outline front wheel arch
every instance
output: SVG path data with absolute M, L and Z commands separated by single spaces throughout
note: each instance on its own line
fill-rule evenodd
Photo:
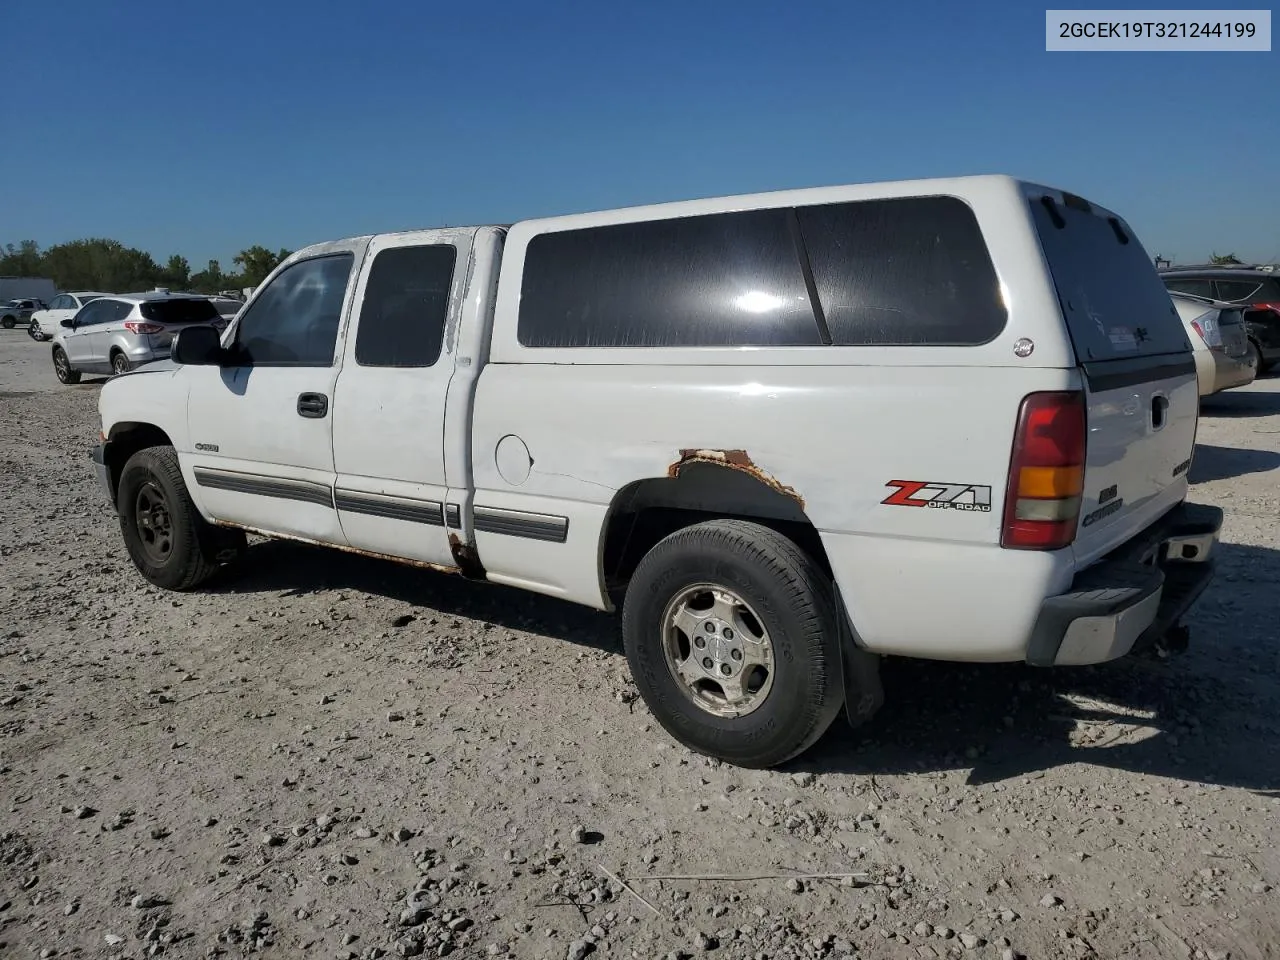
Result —
M 51 350 L 51 359 L 60 383 L 68 385 L 79 384 L 82 375 L 71 364 L 69 357 L 61 344 L 55 343 Z M 59 363 L 60 354 L 63 362 Z M 65 365 L 65 374 L 62 370 Z
M 104 461 L 108 468 L 113 502 L 118 491 L 120 476 L 126 463 L 136 452 L 149 447 L 174 447 L 173 442 L 166 432 L 154 424 L 142 422 L 120 422 L 111 427 L 104 449 Z

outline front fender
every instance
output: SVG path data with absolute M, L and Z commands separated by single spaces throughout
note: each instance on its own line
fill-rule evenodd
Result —
M 146 364 L 132 372 L 114 377 L 105 383 L 99 395 L 98 406 L 103 439 L 112 439 L 136 426 L 144 425 L 162 431 L 178 452 L 190 450 L 187 422 L 187 407 L 189 387 L 180 367 L 167 361 Z

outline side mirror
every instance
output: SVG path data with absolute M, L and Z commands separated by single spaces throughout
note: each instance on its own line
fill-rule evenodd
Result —
M 219 333 L 212 326 L 201 324 L 183 328 L 173 339 L 170 350 L 170 357 L 177 363 L 185 365 L 219 365 L 223 358 L 224 352 L 221 346 Z
M 74 329 L 75 325 L 74 318 L 66 318 L 61 321 L 60 324 L 61 327 L 69 329 Z

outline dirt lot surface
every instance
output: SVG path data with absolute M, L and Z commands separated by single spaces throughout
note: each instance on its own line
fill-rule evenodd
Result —
M 181 597 L 148 587 L 133 570 L 89 467 L 100 381 L 62 388 L 53 377 L 47 348 L 18 331 L 0 331 L 0 464 L 6 485 L 0 517 L 0 956 L 123 957 L 707 957 L 1262 958 L 1280 954 L 1280 683 L 1277 679 L 1280 621 L 1280 378 L 1206 402 L 1192 475 L 1195 497 L 1227 508 L 1219 576 L 1191 616 L 1192 650 L 1172 662 L 1057 671 L 891 661 L 885 668 L 887 707 L 859 733 L 838 723 L 815 749 L 782 771 L 748 772 L 704 760 L 671 743 L 635 698 L 612 618 L 543 598 L 298 545 L 257 543 L 241 576 Z

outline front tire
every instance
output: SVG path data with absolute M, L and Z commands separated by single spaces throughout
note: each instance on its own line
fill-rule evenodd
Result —
M 33 321 L 28 324 L 28 334 L 31 339 L 37 342 L 41 342 L 44 338 L 39 325 Z
M 13 329 L 16 324 L 16 319 L 12 316 L 4 316 L 0 321 L 0 325 L 5 329 Z
M 632 675 L 649 709 L 668 733 L 690 749 L 745 768 L 774 767 L 808 749 L 827 729 L 842 705 L 837 614 L 831 588 L 818 564 L 792 541 L 764 525 L 738 520 L 716 520 L 684 528 L 661 541 L 642 559 L 626 591 L 623 618 L 624 643 Z
M 53 347 L 53 361 L 56 374 L 60 382 L 66 385 L 79 384 L 81 377 L 80 372 L 73 369 L 65 352 L 61 347 Z
M 177 591 L 190 590 L 207 580 L 224 560 L 231 559 L 237 544 L 243 544 L 243 534 L 223 533 L 207 523 L 196 510 L 183 479 L 177 455 L 172 447 L 160 446 L 142 449 L 129 458 L 121 474 L 117 494 L 117 511 L 125 544 L 132 560 L 143 577 L 156 586 Z

